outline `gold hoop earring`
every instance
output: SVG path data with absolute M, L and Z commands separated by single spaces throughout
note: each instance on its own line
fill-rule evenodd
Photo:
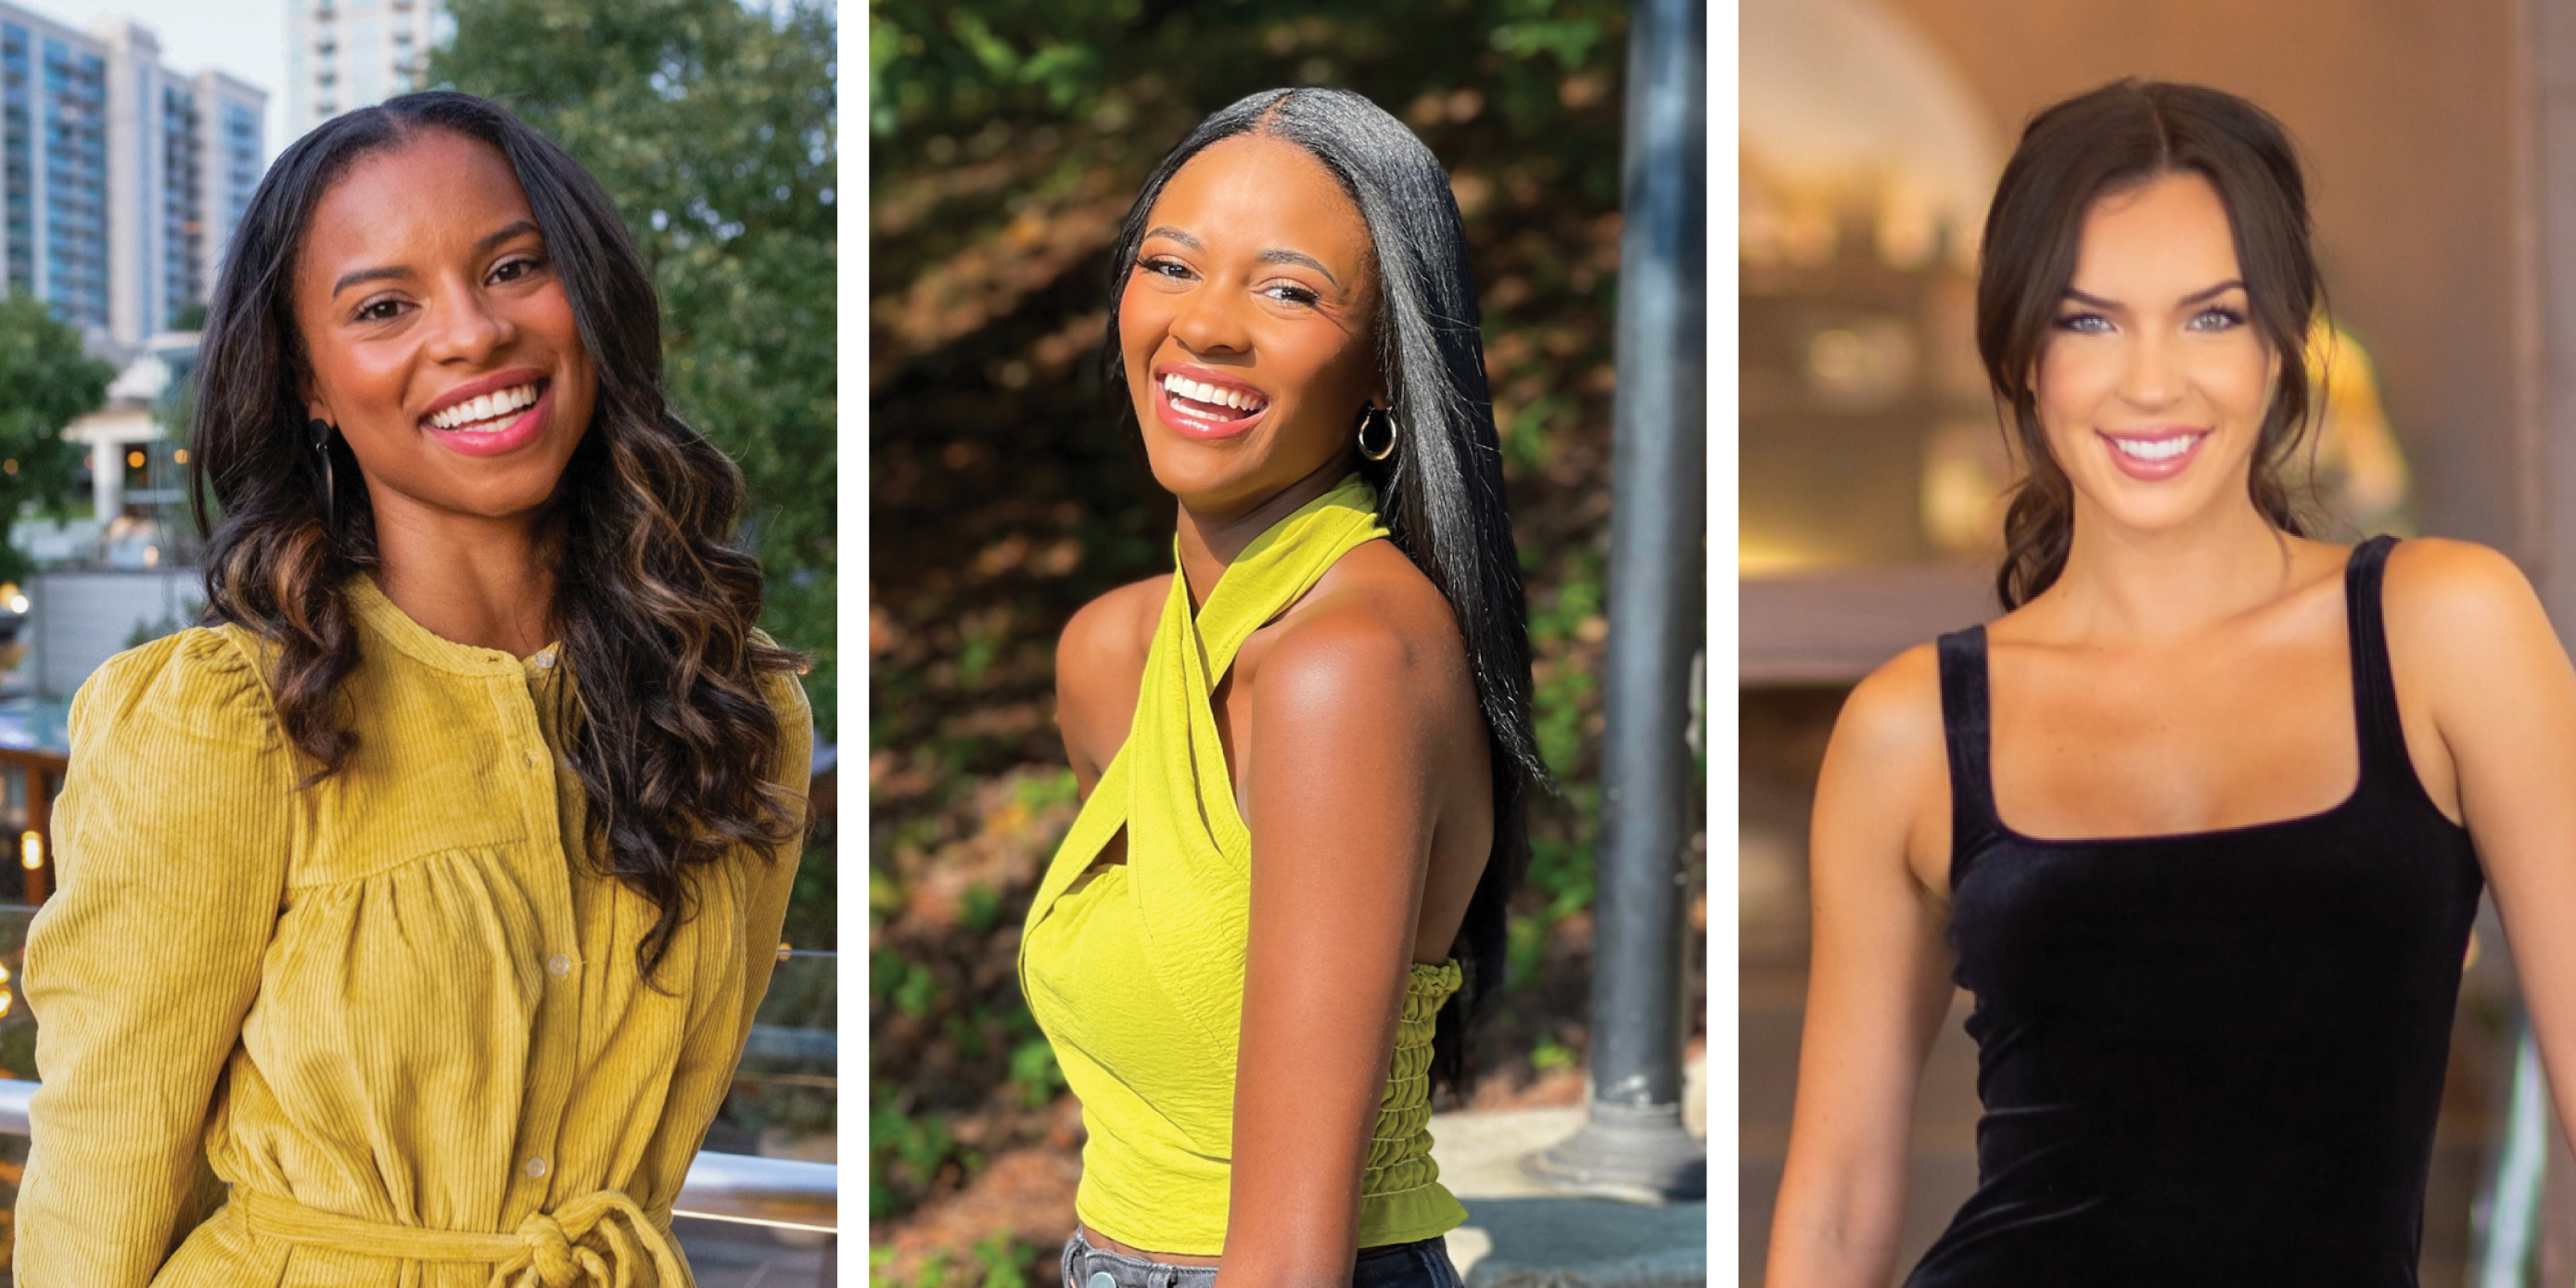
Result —
M 1380 408 L 1371 406 L 1364 409 L 1356 439 L 1358 452 L 1371 462 L 1382 462 L 1394 455 L 1397 445 L 1397 435 L 1393 407 Z M 1382 427 L 1385 435 L 1384 446 L 1373 451 L 1367 444 L 1368 434 L 1373 425 Z

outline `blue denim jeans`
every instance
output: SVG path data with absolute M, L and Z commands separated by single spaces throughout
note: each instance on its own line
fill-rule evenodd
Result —
M 1212 1288 L 1218 1269 L 1212 1266 L 1173 1266 L 1097 1248 L 1077 1229 L 1065 1246 L 1062 1258 L 1063 1288 Z M 1351 1288 L 1463 1288 L 1461 1278 L 1446 1253 L 1444 1239 L 1435 1237 L 1424 1240 L 1359 1249 L 1354 1269 Z

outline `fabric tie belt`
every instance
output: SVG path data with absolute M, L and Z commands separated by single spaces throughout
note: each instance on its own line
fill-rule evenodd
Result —
M 549 1213 L 531 1214 L 511 1233 L 469 1233 L 398 1225 L 312 1209 L 292 1200 L 236 1188 L 230 1200 L 253 1233 L 304 1246 L 429 1263 L 494 1265 L 486 1288 L 633 1288 L 635 1267 L 649 1258 L 657 1288 L 679 1288 L 688 1283 L 671 1236 L 625 1193 L 603 1189 L 571 1200 Z M 609 1248 L 606 1256 L 581 1241 L 594 1234 Z

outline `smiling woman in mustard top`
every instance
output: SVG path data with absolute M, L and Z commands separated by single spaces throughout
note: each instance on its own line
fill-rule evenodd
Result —
M 285 151 L 252 198 L 209 311 L 191 453 L 223 516 L 208 541 L 211 621 L 112 659 L 75 698 L 70 767 L 55 818 L 63 885 L 34 921 L 25 990 L 40 1023 L 31 1152 L 17 1212 L 16 1281 L 27 1288 L 688 1285 L 669 1214 L 768 982 L 796 857 L 812 726 L 790 654 L 756 632 L 760 570 L 729 543 L 742 485 L 730 463 L 662 404 L 656 297 L 614 209 L 571 159 L 492 104 L 458 94 L 417 94 L 333 119 Z
M 1149 176 L 1121 231 L 1106 355 L 1138 421 L 1156 480 L 1179 502 L 1174 572 L 1112 591 L 1076 614 L 1059 645 L 1059 720 L 1086 805 L 1042 879 L 1023 932 L 1022 986 L 1081 1104 L 1088 1135 L 1064 1280 L 1081 1288 L 1455 1285 L 1441 1238 L 1465 1213 L 1439 1181 L 1427 1127 L 1432 1078 L 1461 1081 L 1464 1028 L 1501 974 L 1504 906 L 1527 853 L 1522 801 L 1543 776 L 1531 743 L 1525 612 L 1458 213 L 1436 159 L 1404 126 L 1356 93 L 1310 89 L 1256 94 L 1210 117 Z

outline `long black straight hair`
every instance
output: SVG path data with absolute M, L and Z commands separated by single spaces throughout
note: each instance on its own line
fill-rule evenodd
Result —
M 748 843 L 765 852 L 792 839 L 802 825 L 797 793 L 769 780 L 785 732 L 762 686 L 772 675 L 801 669 L 803 658 L 753 634 L 764 591 L 759 564 L 735 542 L 744 484 L 734 463 L 670 410 L 664 398 L 659 306 L 652 280 L 609 196 L 570 156 L 495 102 L 443 90 L 405 95 L 331 119 L 290 145 L 262 178 L 229 245 L 206 319 L 191 437 L 193 515 L 207 536 L 207 618 L 242 625 L 278 647 L 271 687 L 286 738 L 317 766 L 307 784 L 341 771 L 357 743 L 340 719 L 339 685 L 361 662 L 358 631 L 343 585 L 380 564 L 375 524 L 358 463 L 338 434 L 329 437 L 327 470 L 305 435 L 304 381 L 311 371 L 292 296 L 302 242 L 325 193 L 359 161 L 437 131 L 492 146 L 510 166 L 528 201 L 599 383 L 594 412 L 545 516 L 558 575 L 552 612 L 573 672 L 567 758 L 586 790 L 588 830 L 606 849 L 605 867 L 659 910 L 636 950 L 648 978 L 689 908 L 685 871 Z
M 1208 145 L 1251 133 L 1292 143 L 1325 165 L 1356 205 L 1374 243 L 1381 292 L 1375 332 L 1390 400 L 1398 410 L 1400 449 L 1388 462 L 1359 461 L 1361 473 L 1377 490 L 1392 540 L 1446 597 L 1460 626 L 1489 738 L 1494 822 L 1492 851 L 1465 913 L 1454 952 L 1464 967 L 1464 984 L 1444 1007 L 1435 1026 L 1433 1074 L 1455 1090 L 1464 1084 L 1467 1027 L 1480 1017 L 1504 973 L 1507 902 L 1525 874 L 1529 853 L 1526 813 L 1529 795 L 1551 783 L 1532 734 L 1530 655 L 1525 590 L 1505 503 L 1498 433 L 1493 417 L 1463 225 L 1444 170 L 1426 145 L 1399 121 L 1362 95 L 1338 89 L 1300 88 L 1255 93 L 1209 116 L 1150 173 L 1123 221 L 1114 250 L 1104 359 L 1109 390 L 1127 390 L 1119 333 L 1119 288 L 1134 265 L 1152 207 L 1173 175 Z

